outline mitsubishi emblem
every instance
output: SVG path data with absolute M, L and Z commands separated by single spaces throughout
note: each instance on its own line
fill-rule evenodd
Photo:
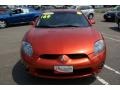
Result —
M 61 55 L 59 58 L 59 60 L 63 62 L 67 62 L 69 58 L 65 55 Z

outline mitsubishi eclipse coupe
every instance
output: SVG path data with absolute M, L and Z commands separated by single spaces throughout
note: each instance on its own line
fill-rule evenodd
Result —
M 0 28 L 5 28 L 13 24 L 14 24 L 28 23 L 29 22 L 37 19 L 38 16 L 39 18 L 39 14 L 40 16 L 42 12 L 40 11 L 35 10 L 32 8 L 16 8 L 14 9 L 5 10 L 1 12 L 0 13 Z
M 93 23 L 92 20 L 88 20 L 84 14 L 80 11 L 70 9 L 59 9 L 57 10 L 53 10 L 45 11 L 32 26 L 32 27 L 25 35 L 22 41 L 21 51 L 21 55 L 22 61 L 26 67 L 27 73 L 28 71 L 31 75 L 43 78 L 60 79 L 69 79 L 87 77 L 94 76 L 98 74 L 101 70 L 104 64 L 106 56 L 106 47 L 104 39 L 101 33 L 97 31 L 93 28 L 91 23 Z

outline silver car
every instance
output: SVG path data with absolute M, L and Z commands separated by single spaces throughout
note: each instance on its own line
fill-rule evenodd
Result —
M 85 6 L 81 6 L 78 5 L 70 7 L 73 9 L 81 10 L 84 14 L 84 15 L 88 17 L 88 19 L 90 19 L 94 18 L 94 15 L 95 11 L 92 7 L 92 6 L 89 5 Z

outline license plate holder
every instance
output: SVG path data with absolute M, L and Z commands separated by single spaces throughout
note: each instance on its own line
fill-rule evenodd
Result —
M 108 18 L 111 18 L 111 16 L 108 16 Z
M 73 71 L 73 66 L 67 66 L 57 65 L 59 66 L 54 66 L 54 71 L 57 73 L 72 73 Z

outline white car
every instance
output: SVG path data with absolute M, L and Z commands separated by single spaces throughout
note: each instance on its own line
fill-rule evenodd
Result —
M 70 8 L 80 10 L 84 13 L 84 15 L 88 17 L 88 19 L 90 19 L 94 18 L 94 16 L 95 10 L 92 8 L 93 7 L 89 5 L 85 6 L 81 6 L 75 5 L 77 6 L 73 6 Z

